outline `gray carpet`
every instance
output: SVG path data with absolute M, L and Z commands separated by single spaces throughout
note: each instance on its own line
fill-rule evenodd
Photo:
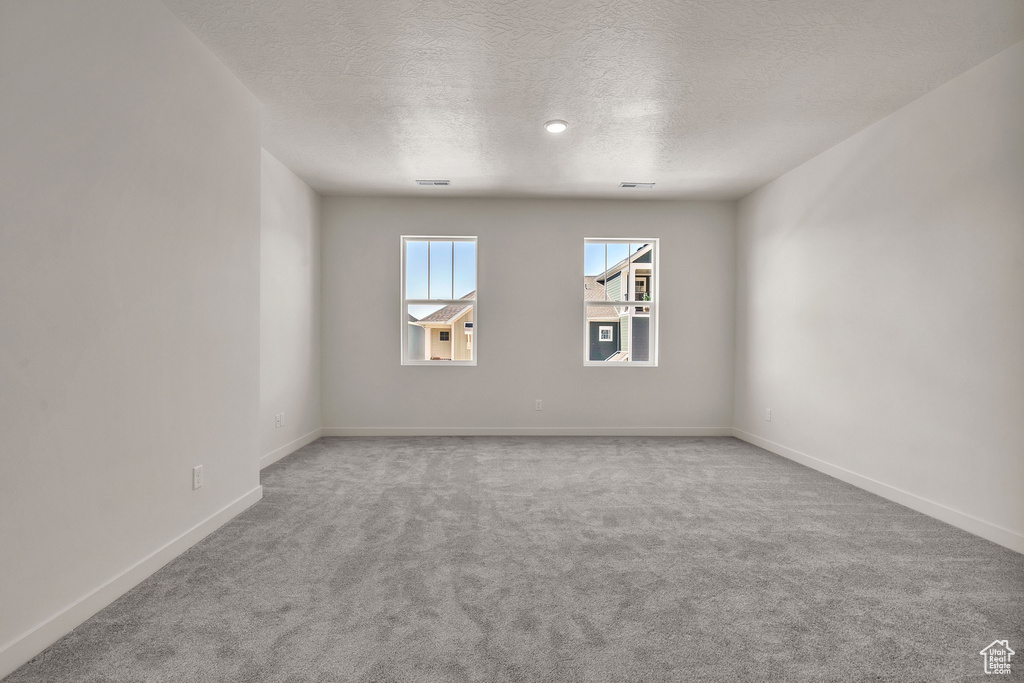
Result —
M 1021 659 L 1003 680 L 1020 680 L 1024 671 L 1024 557 L 732 438 L 570 438 L 437 437 L 323 439 L 263 471 L 266 498 L 7 678 L 4 683 L 132 681 L 572 682 L 577 681 L 948 681 L 985 678 L 979 651 L 996 638 L 1008 638 Z

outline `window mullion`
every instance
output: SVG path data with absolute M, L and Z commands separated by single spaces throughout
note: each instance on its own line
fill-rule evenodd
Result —
M 477 299 L 409 299 L 404 301 L 405 304 L 413 306 L 418 305 L 439 305 L 443 306 L 456 305 L 472 305 L 476 303 Z M 366 298 L 353 298 L 353 301 L 365 302 Z

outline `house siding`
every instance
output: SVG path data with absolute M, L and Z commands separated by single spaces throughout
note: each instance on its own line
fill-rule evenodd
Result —
M 440 332 L 448 328 L 430 328 L 431 351 L 430 355 L 432 359 L 438 359 L 451 360 L 452 345 L 450 341 L 446 342 L 440 340 Z
M 617 351 L 620 338 L 619 327 L 612 321 L 590 321 L 589 326 L 589 351 L 588 358 L 592 361 L 602 361 L 606 359 Z M 612 341 L 601 342 L 599 328 L 603 326 L 611 326 L 613 338 Z
M 633 317 L 633 352 L 630 357 L 630 361 L 638 361 L 645 362 L 650 360 L 650 318 L 646 317 Z
M 464 323 L 474 321 L 473 311 L 471 308 L 466 314 L 454 321 L 452 333 L 453 346 L 452 351 L 454 355 L 452 356 L 453 360 L 472 360 L 473 356 L 473 351 L 467 348 L 467 343 L 470 337 L 465 332 Z
M 423 360 L 425 353 L 425 338 L 424 329 L 418 325 L 408 324 L 408 339 L 407 360 Z
M 605 283 L 607 299 L 613 301 L 622 299 L 621 293 L 622 293 L 621 287 L 622 279 L 620 274 L 617 274 L 609 278 Z

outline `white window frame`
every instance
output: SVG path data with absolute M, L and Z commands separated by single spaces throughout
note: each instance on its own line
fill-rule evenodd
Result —
M 402 365 L 449 366 L 476 366 L 478 357 L 478 343 L 475 324 L 473 330 L 473 344 L 467 349 L 472 351 L 472 359 L 444 361 L 408 358 L 409 330 L 409 307 L 417 305 L 472 305 L 474 322 L 478 319 L 479 281 L 479 252 L 478 237 L 472 236 L 406 235 L 400 237 L 400 263 L 401 331 L 400 356 Z M 445 299 L 441 298 L 413 299 L 406 299 L 406 261 L 407 243 L 416 241 L 439 242 L 470 242 L 475 245 L 474 278 L 477 293 L 475 299 Z M 425 329 L 425 343 L 430 345 L 430 332 Z M 452 281 L 454 284 L 454 258 L 452 258 Z M 453 336 L 449 330 L 450 340 L 454 348 Z M 428 248 L 428 283 L 429 281 L 429 246 Z
M 660 324 L 659 315 L 660 243 L 658 238 L 584 238 L 584 264 L 587 243 L 617 244 L 651 244 L 651 258 L 652 273 L 649 279 L 646 294 L 650 296 L 650 300 L 630 302 L 629 306 L 622 306 L 628 301 L 622 300 L 608 303 L 617 307 L 626 309 L 626 314 L 629 318 L 640 317 L 650 317 L 649 339 L 649 361 L 624 361 L 620 362 L 594 361 L 589 360 L 590 347 L 589 326 L 587 318 L 588 306 L 601 305 L 601 301 L 583 299 L 583 363 L 585 367 L 658 367 L 658 341 Z M 634 295 L 628 288 L 636 283 L 632 277 L 621 289 Z M 649 313 L 637 313 L 636 308 L 649 308 Z M 606 255 L 605 264 L 606 270 L 615 264 L 608 264 Z M 630 320 L 630 326 L 632 330 L 632 320 Z
M 614 341 L 613 325 L 599 325 L 599 342 Z M 608 334 L 608 338 L 603 338 L 606 331 Z
M 447 330 L 439 329 L 439 342 L 451 342 L 451 330 Z M 447 340 L 443 335 L 448 335 Z

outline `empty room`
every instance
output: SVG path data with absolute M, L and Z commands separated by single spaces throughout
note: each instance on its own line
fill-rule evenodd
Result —
M 907 681 L 1024 680 L 1024 162 L 1024 3 L 1019 0 L 654 0 L 650 2 L 403 0 L 0 0 L 0 678 L 6 683 L 196 682 L 428 682 Z

